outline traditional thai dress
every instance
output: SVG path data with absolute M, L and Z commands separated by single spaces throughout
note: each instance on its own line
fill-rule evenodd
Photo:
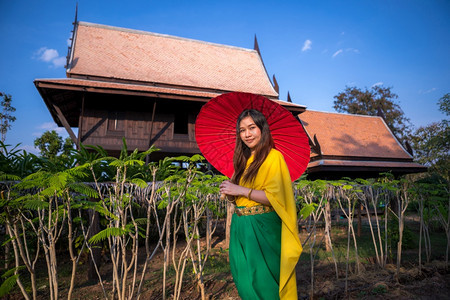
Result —
M 257 190 L 263 190 L 272 206 L 263 206 L 259 203 L 243 197 L 236 198 L 236 212 L 232 217 L 229 252 L 231 272 L 240 296 L 243 300 L 266 299 L 270 300 L 277 299 L 297 299 L 297 291 L 295 267 L 302 251 L 302 247 L 298 236 L 297 215 L 290 174 L 283 156 L 279 151 L 272 149 L 261 166 L 255 179 L 252 183 L 245 183 L 241 181 L 240 185 Z M 247 168 L 253 160 L 251 156 L 247 162 Z

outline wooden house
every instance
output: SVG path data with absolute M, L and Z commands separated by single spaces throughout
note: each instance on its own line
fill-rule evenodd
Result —
M 285 107 L 301 120 L 309 136 L 312 148 L 311 159 L 307 172 L 311 178 L 334 178 L 344 176 L 366 177 L 377 176 L 379 172 L 390 171 L 399 174 L 425 171 L 424 167 L 414 163 L 411 157 L 397 141 L 381 118 L 309 111 L 302 105 L 280 100 L 276 80 L 272 83 L 265 69 L 256 40 L 254 50 L 153 33 L 82 22 L 75 22 L 72 40 L 67 62 L 66 79 L 36 79 L 35 84 L 57 125 L 64 126 L 76 144 L 100 145 L 112 155 L 117 155 L 122 146 L 122 138 L 126 139 L 128 148 L 144 151 L 153 145 L 160 149 L 152 159 L 175 155 L 199 153 L 194 134 L 195 119 L 203 104 L 212 98 L 226 92 L 239 91 L 263 95 Z M 78 136 L 71 130 L 78 127 Z
M 414 162 L 412 156 L 397 140 L 381 117 L 324 112 L 307 110 L 299 117 L 309 137 L 311 146 L 311 159 L 306 172 L 309 179 L 338 179 L 343 177 L 360 178 L 376 177 L 380 173 L 389 172 L 397 176 L 412 173 L 425 172 L 427 168 Z
M 165 35 L 75 21 L 72 43 L 68 57 L 66 79 L 36 79 L 35 83 L 55 122 L 60 126 L 64 126 L 76 144 L 100 145 L 113 155 L 117 155 L 122 146 L 122 139 L 126 138 L 128 149 L 146 150 L 152 145 L 162 150 L 152 157 L 157 159 L 163 156 L 200 153 L 194 138 L 195 119 L 203 104 L 212 98 L 226 92 L 239 91 L 263 95 L 279 103 L 296 115 L 304 111 L 305 106 L 278 100 L 278 92 L 269 79 L 255 41 L 256 50 L 222 45 Z M 78 137 L 72 132 L 71 127 L 78 127 Z

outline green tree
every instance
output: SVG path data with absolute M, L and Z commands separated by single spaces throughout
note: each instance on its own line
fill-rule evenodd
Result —
M 418 162 L 428 166 L 431 173 L 436 173 L 448 180 L 449 180 L 448 170 L 450 169 L 450 156 L 449 152 L 450 146 L 450 131 L 449 120 L 445 119 L 439 122 L 435 122 L 428 125 L 419 127 L 414 133 L 411 139 L 415 153 L 415 157 Z M 439 109 L 448 116 L 450 113 L 450 93 L 447 93 L 438 101 Z
M 334 109 L 339 112 L 345 112 L 353 114 L 358 114 L 374 116 L 382 116 L 390 129 L 401 142 L 406 142 L 409 136 L 411 125 L 410 120 L 405 117 L 404 113 L 400 107 L 395 101 L 399 96 L 391 91 L 391 87 L 374 86 L 369 90 L 366 88 L 362 90 L 356 87 L 346 87 L 345 91 L 335 96 Z
M 0 125 L 1 141 L 4 142 L 6 138 L 6 134 L 7 132 L 11 127 L 11 123 L 15 121 L 16 119 L 12 114 L 16 109 L 11 105 L 12 101 L 12 99 L 11 95 L 5 94 L 4 94 L 0 92 L 0 97 L 4 98 L 0 101 L 0 104 L 2 108 L 2 112 L 0 112 Z
M 450 93 L 448 93 L 441 97 L 438 102 L 439 108 L 439 110 L 446 114 L 446 116 L 449 116 L 450 112 Z
M 63 143 L 62 137 L 58 135 L 56 131 L 52 130 L 53 131 L 48 131 L 44 132 L 42 136 L 34 140 L 34 145 L 39 149 L 42 156 L 51 160 L 55 160 L 55 159 L 60 152 L 62 156 L 68 157 L 70 153 L 70 151 L 73 147 L 74 143 L 70 138 L 66 138 Z

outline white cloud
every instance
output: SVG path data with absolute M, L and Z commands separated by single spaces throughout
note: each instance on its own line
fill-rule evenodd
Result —
M 419 94 L 428 94 L 433 92 L 437 90 L 437 88 L 433 87 L 433 88 L 423 91 L 424 90 L 419 90 Z
M 60 58 L 58 51 L 54 49 L 50 49 L 46 47 L 42 47 L 34 53 L 33 58 L 42 61 L 49 63 L 52 63 L 53 66 L 57 68 L 58 67 L 63 67 L 65 64 L 65 57 L 61 56 Z
M 346 52 L 352 52 L 358 54 L 361 52 L 357 49 L 353 48 L 348 48 L 347 47 Z
M 308 39 L 304 42 L 304 44 L 302 48 L 302 52 L 309 50 L 311 50 L 312 41 Z
M 339 50 L 335 52 L 332 56 L 332 58 L 334 58 L 338 55 L 344 52 L 342 51 L 344 50 L 340 49 Z
M 28 152 L 28 153 L 32 153 L 37 155 L 39 154 L 39 150 L 35 147 L 31 145 L 21 145 L 17 148 L 20 150 L 24 150 Z
M 42 61 L 49 62 L 58 57 L 59 55 L 56 49 L 49 49 L 45 47 L 41 47 L 35 54 L 35 57 L 40 60 Z
M 64 136 L 68 135 L 64 127 L 59 127 L 53 122 L 46 122 L 44 123 L 43 123 L 37 127 L 38 131 L 31 134 L 34 136 L 39 137 L 46 131 L 52 131 L 52 130 L 56 131 L 59 135 Z
M 57 58 L 52 61 L 53 65 L 57 68 L 58 67 L 64 67 L 66 63 L 66 58 L 64 57 L 59 57 Z
M 332 57 L 333 58 L 334 58 L 339 55 L 345 52 L 351 52 L 357 54 L 361 53 L 360 52 L 358 49 L 352 48 L 347 48 L 344 50 L 345 49 L 340 49 L 333 54 Z
M 56 123 L 52 122 L 47 122 L 43 123 L 37 127 L 38 129 L 49 130 L 55 130 L 53 129 L 58 128 Z
M 376 86 L 380 86 L 384 84 L 383 82 L 378 82 L 376 83 L 371 86 L 372 88 Z

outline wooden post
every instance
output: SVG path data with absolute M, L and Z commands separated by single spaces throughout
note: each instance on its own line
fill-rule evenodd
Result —
M 77 138 L 71 128 L 69 124 L 63 114 L 59 107 L 55 104 L 53 104 L 53 108 L 54 108 L 60 121 L 63 125 L 67 131 L 69 135 L 74 143 L 75 144 L 77 144 Z
M 79 121 L 78 132 L 78 136 L 77 141 L 78 141 L 77 145 L 77 149 L 80 149 L 80 145 L 82 142 L 83 121 L 84 117 L 85 101 L 85 95 L 83 92 L 82 100 L 81 111 Z
M 153 104 L 152 116 L 151 123 L 149 138 L 149 142 L 148 146 L 149 148 L 153 145 L 152 144 L 153 126 L 154 122 L 156 107 L 156 99 Z M 147 154 L 146 159 L 146 164 L 150 163 L 149 162 L 149 157 Z
M 234 213 L 234 206 L 233 204 L 229 202 L 227 205 L 227 209 L 226 228 L 226 244 L 225 246 L 227 250 L 229 248 L 230 236 L 230 230 L 232 217 Z

